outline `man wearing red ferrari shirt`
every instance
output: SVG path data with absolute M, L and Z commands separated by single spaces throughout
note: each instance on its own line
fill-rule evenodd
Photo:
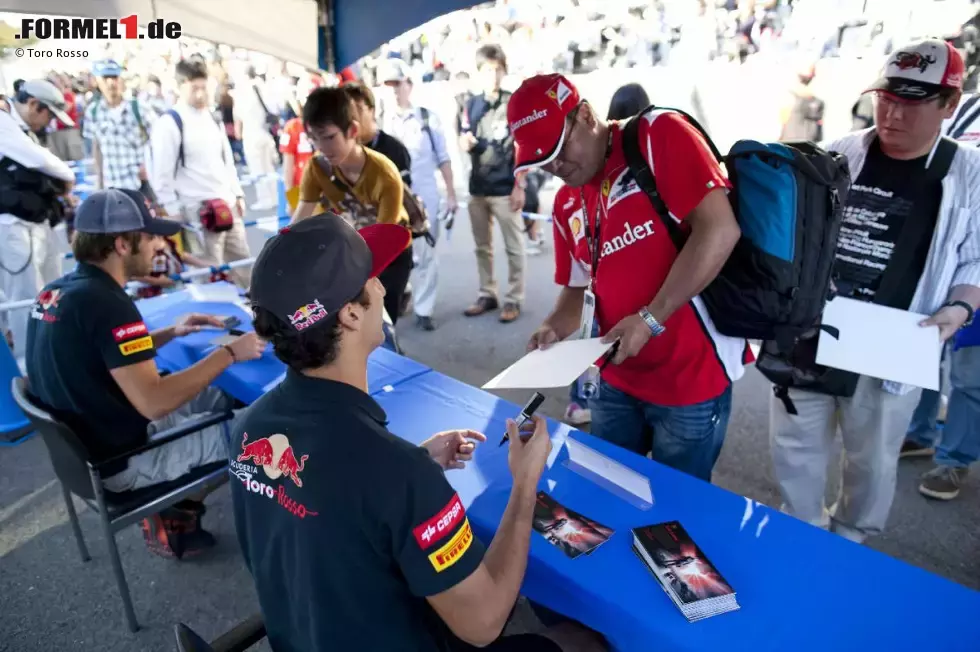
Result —
M 640 119 L 639 142 L 671 215 L 659 216 L 628 170 L 623 151 L 621 123 L 604 123 L 568 80 L 556 74 L 528 78 L 511 98 L 507 117 L 516 142 L 516 171 L 541 166 L 581 193 L 582 211 L 569 213 L 555 240 L 556 282 L 563 287 L 553 312 L 530 338 L 529 348 L 543 348 L 578 331 L 591 332 L 582 303 L 594 301 L 599 333 L 608 341 L 619 341 L 612 363 L 603 370 L 598 395 L 590 400 L 592 434 L 708 481 L 724 440 L 731 408 L 731 383 L 741 376 L 751 354 L 745 341 L 718 334 L 698 294 L 716 277 L 741 234 L 727 198 L 728 181 L 697 130 L 676 113 L 654 110 Z M 663 220 L 674 219 L 691 233 L 683 249 L 678 253 Z

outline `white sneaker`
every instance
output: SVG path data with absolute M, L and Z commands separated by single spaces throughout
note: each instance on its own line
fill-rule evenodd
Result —
M 529 239 L 526 245 L 526 251 L 527 255 L 540 255 L 543 251 L 542 242 L 541 238 L 537 240 Z
M 584 408 L 576 403 L 570 403 L 566 409 L 563 420 L 570 425 L 577 426 L 584 425 L 591 422 L 591 412 L 588 408 Z

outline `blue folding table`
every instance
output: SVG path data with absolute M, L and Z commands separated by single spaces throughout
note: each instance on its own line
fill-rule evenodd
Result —
M 564 505 L 617 530 L 611 539 L 589 555 L 571 559 L 534 532 L 523 594 L 533 601 L 601 631 L 619 651 L 770 650 L 774 652 L 821 650 L 934 650 L 974 652 L 980 648 L 980 593 L 809 525 L 754 502 L 554 422 L 549 422 L 554 449 L 539 487 Z M 388 414 L 392 432 L 416 444 L 439 430 L 470 427 L 488 435 L 466 469 L 447 471 L 447 477 L 461 497 L 477 535 L 488 545 L 500 522 L 512 485 L 507 463 L 508 446 L 497 447 L 507 419 L 517 416 L 519 406 L 433 371 L 401 383 L 375 397 Z M 631 550 L 631 527 L 678 519 L 735 590 L 742 610 L 689 624 Z M 646 511 L 606 491 L 569 468 L 563 443 L 570 437 L 650 478 L 655 504 Z M 941 617 L 944 624 L 914 625 L 925 613 Z

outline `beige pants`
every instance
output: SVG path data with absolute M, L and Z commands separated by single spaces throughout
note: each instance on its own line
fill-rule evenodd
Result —
M 475 243 L 480 287 L 479 296 L 498 298 L 497 286 L 493 271 L 493 218 L 496 217 L 499 222 L 505 245 L 505 249 L 508 259 L 508 290 L 503 299 L 504 303 L 522 304 L 525 284 L 524 273 L 526 256 L 525 252 L 524 225 L 520 211 L 511 210 L 508 196 L 492 197 L 472 196 L 469 203 L 469 211 L 472 230 Z
M 866 536 L 879 534 L 884 530 L 895 492 L 899 451 L 922 390 L 915 390 L 903 396 L 890 394 L 882 390 L 882 381 L 862 376 L 852 398 L 840 398 L 799 390 L 790 390 L 790 396 L 798 412 L 795 416 L 787 413 L 782 401 L 774 397 L 770 397 L 770 429 L 773 470 L 781 492 L 784 511 L 819 527 L 832 530 L 853 541 L 862 542 Z M 829 510 L 824 507 L 828 465 L 839 427 L 844 451 L 840 493 L 834 509 Z
M 247 240 L 247 235 L 243 220 L 236 217 L 232 229 L 219 233 L 202 230 L 199 237 L 193 233 L 185 231 L 187 243 L 192 253 L 201 255 L 215 266 L 249 258 L 250 252 Z M 235 268 L 229 274 L 230 278 L 241 287 L 247 289 L 250 282 L 251 266 Z M 197 215 L 196 210 L 184 209 L 184 216 L 185 222 L 199 228 L 200 220 Z

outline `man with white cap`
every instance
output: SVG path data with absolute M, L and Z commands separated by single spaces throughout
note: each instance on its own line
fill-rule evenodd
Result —
M 427 108 L 415 106 L 411 99 L 413 84 L 406 64 L 402 60 L 388 59 L 382 66 L 380 80 L 394 91 L 397 107 L 385 114 L 384 129 L 403 142 L 410 153 L 412 165 L 412 191 L 421 197 L 430 219 L 430 232 L 437 243 L 440 230 L 439 214 L 440 197 L 435 175 L 437 169 L 441 174 L 446 186 L 446 210 L 452 212 L 458 208 L 451 163 L 442 126 L 437 116 Z M 413 242 L 415 265 L 412 274 L 412 283 L 414 290 L 414 307 L 419 327 L 425 330 L 434 330 L 433 316 L 438 282 L 438 264 L 435 244 L 430 244 L 423 238 L 418 238 Z
M 65 163 L 39 144 L 35 134 L 56 118 L 69 125 L 75 124 L 65 112 L 65 100 L 60 90 L 47 80 L 28 80 L 21 85 L 15 95 L 10 113 L 0 112 L 0 198 L 0 291 L 9 302 L 33 298 L 45 283 L 52 281 L 61 275 L 61 256 L 53 238 L 51 223 L 62 216 L 61 198 L 69 193 L 75 175 Z M 17 356 L 22 353 L 26 337 L 28 310 L 11 311 L 7 318 Z
M 852 180 L 838 242 L 835 281 L 839 295 L 931 316 L 920 324 L 924 327 L 938 327 L 939 340 L 946 342 L 971 321 L 980 300 L 980 153 L 940 137 L 944 119 L 952 117 L 961 95 L 964 73 L 963 57 L 950 45 L 940 40 L 924 40 L 895 49 L 886 62 L 880 78 L 865 92 L 874 94 L 875 126 L 848 135 L 824 147 L 847 156 Z M 785 510 L 799 518 L 859 542 L 884 530 L 895 492 L 898 458 L 909 423 L 921 392 L 917 388 L 834 370 L 835 381 L 821 392 L 789 389 L 793 411 L 785 401 L 771 399 L 770 422 L 774 475 L 780 487 Z M 842 475 L 842 497 L 829 511 L 824 505 L 828 462 L 837 428 L 841 431 L 846 460 Z

